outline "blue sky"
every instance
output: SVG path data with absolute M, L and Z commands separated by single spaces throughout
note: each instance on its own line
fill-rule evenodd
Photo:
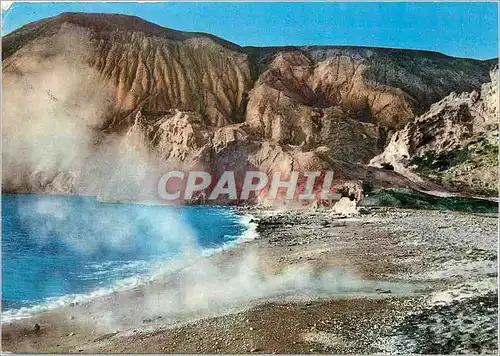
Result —
M 54 3 L 15 3 L 6 11 L 2 12 L 2 33 L 6 34 L 27 23 L 64 12 L 102 12 L 132 14 L 161 25 L 179 30 L 209 32 L 241 45 L 265 46 L 278 45 L 358 45 L 432 50 L 455 56 L 483 59 L 498 57 L 498 3 L 436 3 L 272 3 L 209 3 L 205 2 L 191 3 Z

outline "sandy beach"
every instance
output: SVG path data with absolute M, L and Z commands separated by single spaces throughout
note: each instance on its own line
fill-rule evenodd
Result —
M 437 353 L 497 353 L 497 219 L 495 215 L 391 209 L 364 209 L 358 217 L 342 217 L 327 209 L 274 211 L 250 208 L 237 211 L 243 215 L 252 214 L 257 237 L 205 258 L 192 258 L 187 265 L 146 285 L 95 299 L 90 302 L 63 307 L 3 325 L 2 332 L 2 350 L 21 353 L 45 352 L 116 353 Z

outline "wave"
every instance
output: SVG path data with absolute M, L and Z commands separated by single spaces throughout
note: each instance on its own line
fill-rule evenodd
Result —
M 30 317 L 36 314 L 49 311 L 73 304 L 82 304 L 104 296 L 123 291 L 132 289 L 152 282 L 170 273 L 172 273 L 193 264 L 192 256 L 189 258 L 180 258 L 163 261 L 128 261 L 124 264 L 114 267 L 115 261 L 106 262 L 90 265 L 95 271 L 88 275 L 82 275 L 81 278 L 91 278 L 103 273 L 117 273 L 121 270 L 126 270 L 137 269 L 141 272 L 131 277 L 124 278 L 114 282 L 112 286 L 99 288 L 86 293 L 78 293 L 48 298 L 38 304 L 23 307 L 15 309 L 2 310 L 1 323 L 7 323 Z M 258 238 L 257 227 L 254 216 L 247 214 L 244 215 L 238 215 L 239 221 L 245 228 L 242 234 L 227 242 L 218 247 L 203 249 L 198 257 L 207 257 L 236 247 L 242 243 Z M 3 305 L 6 302 L 10 304 L 10 301 L 3 301 Z
M 202 252 L 203 256 L 207 257 L 216 253 L 219 253 L 226 250 L 234 248 L 240 244 L 256 239 L 258 237 L 257 228 L 258 224 L 257 224 L 254 216 L 249 214 L 239 216 L 241 224 L 246 227 L 245 231 L 239 236 L 232 240 L 222 244 L 221 246 L 213 248 L 207 248 Z

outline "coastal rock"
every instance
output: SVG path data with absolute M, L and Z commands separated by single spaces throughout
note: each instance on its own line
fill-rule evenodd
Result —
M 339 201 L 334 204 L 333 209 L 334 214 L 338 214 L 346 216 L 357 215 L 358 213 L 356 207 L 356 200 L 345 197 L 342 197 Z

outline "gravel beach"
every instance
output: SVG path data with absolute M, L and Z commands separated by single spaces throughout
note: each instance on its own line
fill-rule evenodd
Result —
M 497 259 L 497 215 L 395 209 L 363 209 L 360 216 L 345 217 L 333 214 L 329 209 L 308 209 L 275 211 L 251 208 L 237 210 L 241 215 L 251 215 L 256 234 L 254 238 L 205 258 L 194 258 L 175 271 L 146 285 L 79 304 L 68 306 L 2 325 L 2 350 L 14 352 L 147 353 L 453 353 L 497 353 L 498 308 Z

